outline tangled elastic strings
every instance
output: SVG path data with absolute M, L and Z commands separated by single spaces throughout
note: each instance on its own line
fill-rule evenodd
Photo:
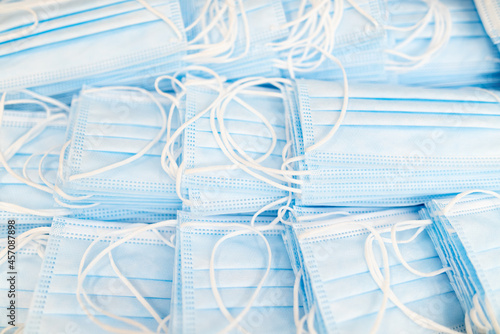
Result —
M 0 99 L 0 127 L 2 123 L 4 115 L 5 105 L 12 105 L 24 103 L 32 103 L 42 106 L 46 113 L 47 117 L 38 123 L 25 133 L 7 148 L 6 152 L 0 151 L 0 163 L 11 176 L 25 184 L 36 189 L 52 194 L 54 190 L 46 185 L 41 185 L 33 181 L 24 175 L 19 175 L 9 166 L 8 161 L 13 156 L 27 143 L 38 137 L 50 125 L 60 122 L 66 122 L 67 118 L 67 113 L 62 113 L 52 114 L 51 110 L 46 103 L 52 104 L 66 112 L 70 109 L 58 101 L 40 95 L 27 90 L 21 90 L 20 92 L 33 97 L 38 100 L 25 99 L 6 101 L 7 92 L 3 93 Z M 66 215 L 70 212 L 66 210 L 56 209 L 44 209 L 40 210 L 25 208 L 21 206 L 10 203 L 0 202 L 0 209 L 23 214 L 30 214 L 43 216 Z
M 110 233 L 102 235 L 95 239 L 89 246 L 83 255 L 79 266 L 76 296 L 79 304 L 85 313 L 92 321 L 105 330 L 116 333 L 124 334 L 135 333 L 155 333 L 140 323 L 132 320 L 126 317 L 121 317 L 107 311 L 94 304 L 85 291 L 83 287 L 83 283 L 91 270 L 100 260 L 114 249 L 142 233 L 153 230 L 158 228 L 170 226 L 171 227 L 176 226 L 177 222 L 172 220 L 146 225 L 140 225 L 125 229 L 114 231 Z M 82 295 L 88 305 L 98 312 L 103 314 L 116 320 L 121 321 L 137 328 L 139 330 L 127 330 L 113 327 L 102 322 L 95 317 L 89 310 L 82 299 Z M 85 264 L 87 258 L 92 248 L 98 243 L 107 238 L 114 237 L 125 234 L 120 240 L 114 242 L 108 246 L 93 258 L 86 267 Z M 138 294 L 137 290 L 131 285 L 129 281 L 125 279 L 122 282 Z M 143 299 L 138 300 L 148 311 L 153 308 L 147 303 L 142 303 Z M 166 320 L 159 317 L 156 318 L 159 326 L 163 326 Z M 115 265 L 116 272 L 120 278 L 124 278 Z
M 384 300 L 388 299 L 406 315 L 410 319 L 418 325 L 428 329 L 443 333 L 458 334 L 459 332 L 446 327 L 435 322 L 411 310 L 399 300 L 390 287 L 390 285 L 385 284 L 386 280 L 382 281 L 384 276 L 382 274 L 378 265 L 373 249 L 373 238 L 384 240 L 380 236 L 380 232 L 372 228 L 371 233 L 366 240 L 365 247 L 365 259 L 370 271 L 371 276 L 382 291 L 384 295 Z M 422 223 L 416 226 L 420 228 L 418 229 L 414 236 L 403 242 L 409 242 L 416 238 L 421 232 Z M 428 277 L 437 275 L 443 272 L 445 270 L 439 270 L 432 273 L 424 273 L 423 276 Z M 410 223 L 403 227 L 403 230 L 412 228 Z M 385 244 L 379 245 L 384 251 L 386 254 Z M 421 272 L 419 272 L 408 266 L 417 274 Z M 380 325 L 381 319 L 380 317 L 378 325 Z M 429 223 L 427 222 L 422 224 L 424 225 Z
M 296 175 L 302 172 L 286 171 L 279 169 L 265 167 L 259 164 L 263 157 L 267 157 L 270 153 L 270 148 L 258 159 L 252 159 L 247 154 L 242 154 L 243 150 L 235 142 L 231 137 L 224 123 L 224 115 L 229 103 L 236 100 L 241 102 L 239 104 L 262 120 L 263 115 L 237 97 L 238 94 L 243 94 L 249 88 L 264 85 L 272 85 L 280 89 L 283 84 L 290 84 L 289 80 L 280 78 L 260 78 L 248 78 L 240 80 L 230 85 L 218 99 L 217 103 L 212 105 L 210 116 L 210 123 L 213 135 L 219 147 L 227 158 L 233 163 L 233 166 L 213 166 L 186 170 L 184 174 L 191 174 L 224 169 L 232 169 L 237 168 L 241 169 L 250 175 L 281 190 L 295 192 L 299 192 L 299 189 L 288 187 L 274 180 L 276 179 L 285 182 L 290 180 L 283 177 L 283 174 Z M 255 91 L 250 94 L 262 94 L 266 96 L 274 96 L 278 98 L 283 99 L 282 93 L 278 94 L 266 92 Z M 265 128 L 271 132 L 271 137 L 275 137 L 274 130 L 268 121 L 263 121 Z M 271 140 L 271 149 L 274 144 L 274 140 Z
M 250 28 L 246 12 L 242 0 L 226 0 L 222 7 L 219 7 L 219 1 L 215 1 L 207 0 L 198 17 L 193 23 L 186 28 L 187 32 L 202 23 L 201 31 L 190 41 L 189 50 L 195 52 L 186 56 L 185 60 L 201 64 L 216 63 L 226 63 L 235 61 L 243 58 L 250 52 Z M 236 1 L 238 5 L 244 32 L 245 45 L 243 51 L 239 54 L 235 54 L 235 48 L 239 32 L 239 24 L 238 13 L 236 9 Z M 208 36 L 219 33 L 222 37 L 222 41 L 211 43 Z M 227 27 L 225 15 L 227 12 Z M 199 44 L 201 39 L 203 39 L 203 43 Z M 206 20 L 206 15 L 210 16 Z M 205 24 L 208 20 L 209 24 Z M 213 30 L 217 27 L 217 31 Z
M 133 162 L 139 159 L 143 156 L 155 145 L 161 140 L 167 127 L 167 116 L 163 106 L 162 105 L 155 96 L 148 91 L 144 89 L 136 87 L 118 86 L 113 87 L 93 88 L 85 90 L 83 93 L 90 93 L 98 91 L 118 90 L 131 91 L 136 91 L 142 93 L 150 98 L 155 103 L 159 110 L 162 118 L 160 131 L 157 134 L 151 141 L 138 152 L 132 156 L 123 160 L 95 170 L 79 174 L 72 175 L 67 178 L 71 181 L 87 178 L 106 172 Z
M 298 10 L 298 17 L 282 26 L 283 29 L 290 28 L 290 33 L 288 38 L 282 42 L 270 43 L 274 50 L 283 52 L 290 58 L 294 57 L 296 70 L 304 72 L 312 71 L 320 66 L 324 59 L 324 55 L 317 48 L 324 50 L 329 54 L 333 53 L 336 31 L 342 19 L 344 8 L 344 1 L 336 0 L 333 3 L 334 9 L 331 8 L 332 0 L 326 0 L 315 2 L 311 1 L 310 9 L 306 12 L 307 0 L 302 0 Z M 277 67 L 284 69 L 288 68 L 288 62 L 276 58 L 275 62 Z M 303 52 L 296 52 L 296 45 L 305 45 Z
M 245 332 L 245 330 L 239 326 L 240 322 L 250 310 L 253 304 L 257 298 L 267 278 L 271 269 L 272 259 L 272 251 L 268 241 L 262 231 L 271 228 L 268 226 L 258 228 L 243 224 L 233 223 L 224 224 L 222 223 L 215 223 L 210 226 L 225 228 L 234 228 L 242 230 L 232 232 L 219 239 L 213 248 L 210 259 L 210 282 L 213 295 L 216 302 L 220 310 L 229 322 L 229 324 L 223 330 L 219 331 L 219 334 L 224 334 L 229 332 L 236 327 Z M 221 245 L 224 242 L 232 238 L 248 233 L 257 234 L 262 239 L 265 244 L 268 253 L 266 270 L 255 290 L 244 309 L 240 312 L 236 318 L 231 315 L 224 304 L 218 289 L 215 274 L 215 257 L 217 250 Z M 193 223 L 186 223 L 182 226 L 188 226 L 190 225 L 197 226 Z
M 171 135 L 171 121 L 175 108 L 179 109 L 180 101 L 186 94 L 186 86 L 179 81 L 178 77 L 183 73 L 188 73 L 191 71 L 203 72 L 212 76 L 217 83 L 217 87 L 216 91 L 222 92 L 223 88 L 223 81 L 219 75 L 212 70 L 205 67 L 197 66 L 189 66 L 171 76 L 162 76 L 157 78 L 155 82 L 155 88 L 158 93 L 172 101 L 172 105 L 169 112 L 169 119 L 166 142 L 161 154 L 161 164 L 166 173 L 170 175 L 175 180 L 177 179 L 179 172 L 179 166 L 177 163 L 177 156 L 174 151 L 174 146 L 176 142 L 180 137 L 184 130 L 186 128 L 197 120 L 210 110 L 211 105 L 191 119 L 180 125 L 175 132 Z M 159 87 L 159 83 L 165 79 L 170 79 L 175 90 L 178 86 L 180 90 L 175 96 L 171 94 L 163 92 Z M 185 85 L 196 85 L 203 80 L 192 80 Z M 216 101 L 213 102 L 215 105 Z
M 37 245 L 45 245 L 49 237 L 50 227 L 37 227 L 39 228 L 34 228 L 21 234 L 16 237 L 16 252 L 20 250 L 30 243 Z M 0 251 L 0 265 L 6 262 L 9 249 L 6 247 Z M 38 254 L 42 259 L 44 255 L 43 250 L 39 250 Z M 1 240 L 5 242 L 6 245 L 8 242 L 7 238 Z

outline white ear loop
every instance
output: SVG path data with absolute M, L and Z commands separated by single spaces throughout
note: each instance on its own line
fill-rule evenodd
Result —
M 19 324 L 15 326 L 10 326 L 10 325 L 4 328 L 0 333 L 1 334 L 6 334 L 11 330 L 16 330 L 11 333 L 14 334 L 20 334 L 24 332 L 24 330 L 25 324 Z
M 133 285 L 121 272 L 117 266 L 112 256 L 112 252 L 111 249 L 108 253 L 108 258 L 110 262 L 112 268 L 115 273 L 120 279 L 124 285 L 128 288 L 137 299 L 157 322 L 160 329 L 163 329 L 164 333 L 168 333 L 168 329 L 165 325 L 163 320 L 154 309 L 139 292 Z M 156 231 L 158 230 L 153 230 Z
M 169 220 L 153 224 L 145 225 L 139 225 L 124 229 L 113 231 L 107 234 L 101 235 L 92 242 L 84 253 L 79 266 L 76 296 L 79 304 L 88 317 L 92 321 L 105 330 L 115 333 L 125 334 L 132 333 L 154 333 L 142 324 L 125 317 L 120 317 L 101 308 L 94 304 L 88 296 L 83 287 L 83 283 L 92 268 L 107 254 L 122 244 L 134 238 L 141 233 L 158 228 L 177 225 L 177 221 L 173 220 Z M 82 294 L 86 302 L 95 310 L 109 317 L 126 323 L 136 327 L 141 331 L 126 330 L 107 325 L 99 320 L 88 310 L 83 301 Z M 99 242 L 107 238 L 120 235 L 128 233 L 119 240 L 112 243 L 102 251 L 85 267 L 86 259 L 91 249 Z M 158 317 L 158 324 L 161 328 L 166 320 Z M 139 300 L 139 302 L 149 310 L 147 306 Z M 115 271 L 118 275 L 119 271 L 117 267 Z M 132 292 L 137 291 L 132 287 Z M 125 283 L 129 287 L 126 282 L 130 283 L 127 279 Z M 120 278 L 124 276 L 119 273 Z
M 314 322 L 316 309 L 316 305 L 313 305 L 310 310 L 307 316 L 307 324 L 308 332 L 311 334 L 317 334 L 317 333 L 314 327 Z
M 178 40 L 176 41 L 182 41 L 183 37 L 181 32 L 171 20 L 162 13 L 157 10 L 150 5 L 146 0 L 136 0 L 140 3 L 149 11 L 158 17 L 170 26 L 177 36 Z
M 424 273 L 411 267 L 408 263 L 403 257 L 398 244 L 403 243 L 407 243 L 411 242 L 419 235 L 423 232 L 426 226 L 432 224 L 432 220 L 417 220 L 411 221 L 400 222 L 393 225 L 391 229 L 391 242 L 394 250 L 397 257 L 400 261 L 403 266 L 409 271 L 416 275 L 423 277 L 433 277 L 441 274 L 448 271 L 452 269 L 448 267 L 444 268 L 428 273 Z M 399 231 L 403 231 L 408 230 L 418 228 L 417 232 L 409 239 L 404 241 L 398 241 L 396 234 Z
M 477 328 L 480 333 L 488 333 L 492 328 L 485 314 L 484 314 L 482 306 L 480 304 L 479 299 L 477 294 L 476 293 L 473 297 L 473 305 L 474 305 L 470 310 L 470 319 L 474 324 Z
M 218 306 L 221 311 L 228 320 L 231 323 L 218 333 L 221 334 L 229 333 L 233 328 L 239 325 L 239 323 L 250 310 L 254 302 L 257 298 L 266 280 L 271 268 L 272 258 L 272 251 L 268 241 L 264 234 L 257 228 L 242 224 L 233 223 L 229 224 L 217 224 L 217 226 L 233 228 L 242 228 L 244 231 L 237 231 L 227 234 L 217 241 L 212 251 L 210 261 L 210 278 L 211 288 Z M 268 254 L 266 270 L 262 278 L 244 309 L 239 313 L 237 317 L 233 319 L 232 316 L 224 305 L 217 287 L 215 276 L 215 255 L 217 250 L 223 242 L 232 238 L 233 238 L 249 232 L 248 231 L 255 233 L 264 241 Z
M 332 129 L 328 133 L 326 136 L 314 144 L 304 149 L 307 154 L 308 153 L 314 150 L 323 145 L 333 137 L 339 128 L 343 121 L 346 115 L 349 98 L 349 89 L 347 77 L 345 70 L 341 62 L 335 57 L 328 53 L 324 50 L 316 46 L 311 46 L 318 50 L 322 54 L 327 58 L 333 62 L 338 65 L 342 72 L 343 76 L 343 82 L 344 96 L 342 105 L 339 117 Z M 294 73 L 293 64 L 289 69 L 292 78 L 295 77 Z
M 490 195 L 500 199 L 500 194 L 497 193 L 493 191 L 476 189 L 474 190 L 466 191 L 461 193 L 457 195 L 443 208 L 442 213 L 445 214 L 449 213 L 452 208 L 463 198 L 471 194 L 476 193 L 482 193 Z
M 485 306 L 484 304 L 486 312 L 490 320 L 490 322 L 494 329 L 496 333 L 500 333 L 500 325 L 497 318 L 494 310 L 491 304 L 490 303 L 488 298 L 485 298 L 484 300 Z
M 23 233 L 17 236 L 16 237 L 16 247 L 15 251 L 17 252 L 28 244 L 34 242 L 37 240 L 44 240 L 42 239 L 48 240 L 50 229 L 50 227 L 37 227 L 39 228 L 34 228 Z M 0 252 L 0 265 L 6 262 L 7 258 L 8 251 L 9 251 L 8 247 L 4 247 Z M 6 243 L 8 238 L 4 238 L 1 240 L 5 240 Z
M 71 211 L 66 209 L 34 209 L 26 208 L 21 206 L 6 202 L 0 202 L 0 210 L 6 211 L 8 212 L 22 214 L 26 214 L 45 217 L 65 216 L 71 214 Z
M 374 237 L 380 237 L 379 232 L 375 230 L 373 230 L 366 240 L 365 247 L 365 258 L 366 262 L 369 267 L 371 276 L 377 284 L 384 294 L 384 300 L 389 299 L 397 307 L 409 318 L 418 325 L 425 328 L 443 333 L 458 334 L 459 332 L 441 325 L 411 310 L 407 307 L 399 300 L 390 287 L 390 285 L 382 284 L 381 280 L 383 276 L 377 263 L 372 246 Z M 379 247 L 383 247 L 386 253 L 385 246 L 383 243 Z M 382 320 L 380 317 L 378 324 L 379 326 Z M 421 231 L 417 231 L 418 235 Z M 427 276 L 431 274 L 423 274 Z M 385 279 L 383 283 L 386 283 Z
M 66 152 L 71 143 L 71 139 L 63 145 L 59 154 L 59 162 L 58 169 L 57 173 L 60 180 L 64 180 L 64 161 Z M 55 183 L 53 190 L 55 194 L 57 194 L 63 198 L 71 201 L 75 201 L 89 199 L 94 195 L 76 196 L 72 196 L 66 193 Z M 65 203 L 61 201 L 56 197 L 53 199 L 60 205 L 64 207 L 77 209 L 80 208 L 88 208 L 100 205 L 100 203 L 96 203 L 88 205 L 73 205 Z
M 36 30 L 39 24 L 39 19 L 37 13 L 32 9 L 26 6 L 24 7 L 20 7 L 12 6 L 12 7 L 5 5 L 2 11 L 3 13 L 11 11 L 26 11 L 32 15 L 33 19 L 33 23 L 29 26 L 23 28 L 9 33 L 0 34 L 0 43 L 2 43 L 17 39 L 25 36 Z
M 412 34 L 406 39 L 392 50 L 386 50 L 387 53 L 401 58 L 407 61 L 399 61 L 393 62 L 393 66 L 388 66 L 387 69 L 394 71 L 407 71 L 415 69 L 424 65 L 444 46 L 446 45 L 451 35 L 451 30 L 452 20 L 448 8 L 436 0 L 421 0 L 429 4 L 429 10 L 425 17 L 411 28 L 415 28 Z M 409 55 L 398 50 L 412 42 L 430 23 L 431 16 L 434 16 L 434 23 L 435 29 L 434 34 L 425 52 L 416 56 Z M 405 28 L 389 27 L 384 27 L 387 29 L 405 31 Z

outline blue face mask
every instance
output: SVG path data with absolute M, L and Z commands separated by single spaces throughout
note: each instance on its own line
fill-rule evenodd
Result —
M 167 211 L 171 212 L 170 207 L 177 205 L 180 209 L 180 203 L 175 190 L 175 181 L 165 172 L 160 161 L 164 144 L 178 119 L 178 114 L 169 115 L 170 102 L 163 97 L 138 88 L 126 87 L 109 88 L 84 89 L 78 99 L 73 105 L 73 112 L 69 127 L 63 159 L 62 172 L 56 188 L 59 201 L 71 206 L 80 207 L 87 204 L 98 203 L 105 205 L 128 204 L 133 208 L 140 206 L 143 210 L 148 211 L 164 206 Z
M 0 216 L 2 223 L 0 226 L 0 247 L 1 251 L 0 264 L 0 269 L 3 273 L 14 272 L 18 273 L 15 280 L 15 290 L 17 293 L 15 297 L 16 305 L 15 325 L 18 327 L 22 326 L 26 322 L 28 311 L 38 279 L 48 237 L 49 227 L 52 222 L 52 218 L 39 217 L 27 215 L 22 215 L 1 211 Z M 7 260 L 8 243 L 7 239 L 9 235 L 16 238 L 16 257 L 13 271 L 9 269 L 10 264 Z M 7 317 L 10 298 L 3 297 L 0 303 L 1 309 L 0 328 L 5 327 L 9 327 L 9 323 L 12 319 Z M 3 296 L 7 296 L 10 289 L 10 282 L 4 279 L 0 281 L 0 292 Z M 15 221 L 11 224 L 8 224 L 9 221 Z M 12 229 L 7 226 L 14 226 Z
M 443 3 L 449 13 L 448 21 L 451 23 L 447 42 L 423 60 L 420 66 L 410 69 L 413 65 L 411 61 L 395 55 L 390 56 L 388 68 L 395 67 L 390 63 L 399 62 L 395 69 L 396 82 L 406 85 L 445 86 L 467 86 L 480 85 L 484 86 L 498 84 L 498 73 L 500 72 L 499 53 L 484 30 L 473 2 L 474 1 L 447 1 Z M 431 37 L 437 38 L 439 34 L 439 23 L 434 16 L 420 32 L 416 38 L 402 47 L 396 48 L 395 46 L 402 43 L 410 36 L 411 32 L 389 30 L 389 37 L 394 49 L 400 52 L 410 54 L 422 53 L 422 50 L 430 50 Z M 389 21 L 391 25 L 399 28 L 406 27 L 416 24 L 430 12 L 429 5 L 422 2 L 391 1 L 387 4 L 390 15 Z M 431 4 L 431 8 L 440 6 Z M 405 70 L 406 66 L 411 70 Z M 466 44 L 467 48 L 462 47 Z
M 352 333 L 365 332 L 377 328 L 379 332 L 387 333 L 400 332 L 402 327 L 411 332 L 429 332 L 433 330 L 441 332 L 455 333 L 463 328 L 463 313 L 430 239 L 425 233 L 421 233 L 427 223 L 417 222 L 419 207 L 396 209 L 356 215 L 340 218 L 328 218 L 320 214 L 316 220 L 313 215 L 304 220 L 296 212 L 295 221 L 291 227 L 293 231 L 292 237 L 296 239 L 305 288 L 307 313 L 315 315 L 315 328 L 321 332 Z M 392 232 L 396 239 L 392 240 Z M 379 268 L 383 262 L 383 269 Z
M 241 0 L 233 1 L 220 1 L 188 0 L 181 3 L 189 43 L 188 48 L 189 52 L 185 59 L 188 63 L 206 65 L 228 79 L 235 79 L 248 76 L 280 74 L 273 68 L 271 60 L 278 56 L 267 43 L 282 39 L 288 35 L 287 27 L 285 27 L 286 20 L 280 0 L 262 1 Z
M 303 171 L 300 199 L 304 205 L 355 205 L 394 206 L 418 204 L 426 201 L 431 196 L 457 192 L 471 187 L 500 188 L 500 184 L 496 184 L 498 169 L 498 154 L 486 142 L 499 142 L 500 136 L 497 116 L 500 106 L 494 92 L 477 89 L 446 90 L 366 85 L 350 86 L 348 90 L 349 100 L 345 99 L 346 87 L 342 88 L 338 83 L 298 80 L 294 91 L 289 91 L 290 128 L 297 162 L 296 170 Z
M 251 216 L 218 216 L 203 218 L 180 212 L 177 234 L 174 297 L 172 308 L 172 332 L 177 333 L 225 333 L 237 330 L 245 332 L 268 333 L 280 332 L 285 333 L 295 332 L 293 309 L 293 295 L 294 275 L 281 238 L 281 228 L 269 226 L 272 218 L 258 218 L 253 225 L 249 223 Z
M 67 108 L 58 102 L 32 93 L 28 91 L 24 91 L 17 94 L 4 94 L 0 103 L 0 123 L 1 127 L 0 136 L 0 180 L 2 191 L 0 198 L 0 209 L 12 212 L 49 216 L 60 214 L 67 211 L 54 209 L 53 190 L 57 168 L 57 154 L 60 149 L 68 122 L 66 113 L 59 108 Z
M 74 332 L 89 333 L 103 333 L 116 332 L 119 327 L 146 333 L 156 333 L 157 328 L 166 333 L 172 287 L 174 251 L 172 241 L 175 234 L 175 221 L 167 221 L 149 225 L 91 221 L 92 220 L 55 219 L 52 226 L 46 252 L 46 259 L 43 264 L 25 331 L 27 333 L 63 332 L 69 328 L 74 328 Z
M 459 297 L 467 315 L 467 323 L 474 333 L 484 332 L 489 333 L 494 333 L 500 330 L 498 319 L 500 318 L 500 288 L 498 282 L 498 274 L 500 270 L 498 263 L 499 248 L 497 238 L 488 238 L 484 236 L 496 235 L 500 212 L 500 195 L 489 192 L 485 192 L 498 198 L 485 195 L 464 197 L 476 191 L 470 191 L 461 194 L 452 199 L 435 200 L 427 204 L 428 213 L 424 213 L 431 217 L 434 223 L 429 228 L 433 236 L 433 240 L 444 264 L 452 268 L 450 272 L 450 279 Z
M 474 0 L 477 10 L 482 20 L 482 22 L 486 31 L 493 42 L 500 50 L 500 7 L 497 2 L 492 2 L 484 0 Z
M 269 169 L 280 170 L 283 161 L 282 153 L 286 140 L 286 134 L 283 105 L 281 93 L 275 89 L 253 87 L 252 93 L 248 88 L 248 94 L 244 91 L 226 105 L 223 112 L 218 113 L 213 109 L 207 109 L 218 97 L 218 92 L 206 86 L 188 86 L 186 102 L 186 121 L 191 123 L 187 125 L 184 135 L 182 182 L 183 193 L 186 197 L 185 204 L 194 212 L 201 214 L 216 214 L 240 212 L 254 212 L 266 205 L 286 196 L 286 192 L 278 188 L 285 183 L 283 178 L 274 181 L 277 186 L 262 180 L 264 172 L 251 168 L 247 168 L 243 160 L 249 159 L 255 163 Z M 215 121 L 215 131 L 213 131 L 210 120 L 212 113 Z M 232 147 L 228 148 L 223 144 L 225 140 Z M 242 168 L 234 168 L 241 163 Z M 193 118 L 198 114 L 200 118 Z
M 113 72 L 131 67 L 134 74 L 134 66 L 143 66 L 150 67 L 148 63 L 176 55 L 180 58 L 185 48 L 185 39 L 178 1 L 170 0 L 167 4 L 151 7 L 143 0 L 139 3 L 147 7 L 138 10 L 71 25 L 63 25 L 56 29 L 4 43 L 4 54 L 0 59 L 3 65 L 0 80 L 0 91 L 29 87 L 51 87 L 43 93 L 54 95 L 73 90 L 85 84 L 95 83 L 93 76 L 105 75 L 113 75 Z M 42 29 L 45 24 L 51 25 L 51 21 L 41 23 Z M 17 9 L 17 11 L 26 11 L 26 9 Z M 129 43 L 132 39 L 137 43 Z M 35 10 L 34 16 L 39 17 Z M 169 70 L 175 71 L 176 67 Z

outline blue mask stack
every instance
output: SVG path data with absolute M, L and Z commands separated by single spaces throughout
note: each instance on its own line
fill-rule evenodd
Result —
M 434 200 L 426 204 L 427 210 L 422 213 L 423 218 L 432 219 L 433 224 L 428 227 L 429 233 L 444 265 L 453 269 L 447 273 L 466 314 L 466 323 L 469 332 L 478 333 L 498 333 L 500 329 L 499 321 L 500 317 L 500 282 L 498 278 L 500 273 L 500 267 L 498 259 L 500 255 L 500 242 L 498 236 L 498 231 L 500 227 L 500 199 L 489 196 L 477 196 L 462 197 Z
M 2 9 L 0 49 L 0 91 L 22 88 L 34 88 L 37 92 L 47 95 L 55 95 L 79 90 L 83 84 L 94 84 L 101 81 L 119 83 L 121 77 L 128 76 L 127 82 L 135 83 L 142 78 L 177 71 L 186 49 L 186 39 L 178 0 L 157 1 L 116 1 L 61 1 L 49 6 L 44 3 L 33 3 L 27 0 L 4 5 Z
M 103 205 L 107 206 L 116 205 L 121 209 L 125 204 L 128 209 L 139 211 L 150 211 L 160 213 L 171 213 L 182 206 L 176 194 L 174 180 L 162 169 L 160 161 L 161 153 L 171 129 L 178 123 L 178 114 L 167 115 L 171 104 L 165 97 L 138 88 L 116 87 L 84 89 L 72 105 L 72 115 L 67 133 L 65 150 L 56 190 L 57 199 L 63 205 L 73 208 L 83 208 L 87 206 Z
M 291 133 L 296 163 L 295 169 L 304 173 L 300 180 L 299 205 L 399 206 L 419 204 L 427 201 L 429 197 L 457 193 L 471 188 L 500 189 L 500 176 L 498 152 L 494 143 L 500 144 L 500 105 L 497 92 L 471 88 L 458 90 L 413 88 L 398 86 L 352 85 L 348 89 L 349 100 L 346 107 L 346 86 L 342 87 L 339 83 L 304 80 L 298 80 L 294 88 L 288 91 L 288 105 Z
M 295 259 L 297 273 L 302 277 L 304 306 L 307 313 L 301 321 L 300 326 L 307 320 L 307 328 L 314 328 L 321 333 L 362 333 L 377 330 L 382 333 L 400 333 L 402 328 L 411 333 L 426 333 L 435 332 L 458 333 L 463 327 L 463 313 L 431 241 L 423 229 L 424 223 L 417 220 L 419 207 L 414 207 L 359 214 L 355 212 L 366 210 L 361 208 L 353 210 L 354 215 L 338 218 L 338 212 L 332 212 L 301 216 L 300 211 L 294 211 L 293 221 L 286 234 Z M 397 238 L 395 242 L 390 239 L 393 228 Z M 394 244 L 399 245 L 396 252 Z
M 174 256 L 173 241 L 176 221 L 167 221 L 154 224 L 129 224 L 60 218 L 55 220 L 52 226 L 40 277 L 29 313 L 25 333 L 60 333 L 72 328 L 74 332 L 89 333 L 107 333 L 118 328 L 147 332 L 166 332 L 172 287 Z
M 225 216 L 197 217 L 189 213 L 179 212 L 176 242 L 176 258 L 171 327 L 172 333 L 232 333 L 236 332 L 265 333 L 295 333 L 293 302 L 294 274 L 281 237 L 282 226 L 269 226 L 273 219 L 266 217 L 258 218 L 252 226 L 250 222 L 252 216 Z
M 281 92 L 276 89 L 255 87 L 242 92 L 225 106 L 224 112 L 216 112 L 215 108 L 206 110 L 219 96 L 220 91 L 209 86 L 199 85 L 187 87 L 185 107 L 186 122 L 191 121 L 184 133 L 184 142 L 182 180 L 182 187 L 188 209 L 199 214 L 217 214 L 254 212 L 266 205 L 286 196 L 287 192 L 258 178 L 265 174 L 252 168 L 236 168 L 235 155 L 240 159 L 251 159 L 265 167 L 280 170 L 282 163 L 282 152 L 286 142 L 285 117 Z M 209 121 L 213 117 L 216 131 L 214 131 Z M 276 180 L 277 185 L 284 185 L 283 180 Z
M 31 302 L 38 279 L 44 255 L 52 218 L 40 217 L 25 215 L 13 214 L 8 212 L 0 211 L 0 219 L 5 224 L 0 225 L 0 271 L 8 277 L 7 273 L 12 272 L 18 273 L 12 282 L 15 288 L 11 290 L 11 281 L 3 278 L 0 282 L 0 294 L 5 297 L 10 293 L 16 294 L 15 314 L 14 319 L 18 327 L 22 326 L 26 321 Z M 2 298 L 0 305 L 0 329 L 7 326 L 12 319 L 8 317 L 10 311 L 7 298 Z M 7 242 L 10 234 L 10 240 L 16 239 L 17 248 L 9 254 L 7 246 L 12 243 Z M 16 253 L 12 258 L 12 252 Z

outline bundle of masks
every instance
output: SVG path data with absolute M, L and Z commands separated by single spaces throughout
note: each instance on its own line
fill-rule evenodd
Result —
M 500 222 L 500 4 L 493 0 L 0 0 L 0 334 L 90 333 L 207 334 L 258 333 L 309 334 L 398 333 L 500 334 Z
M 462 306 L 466 313 L 465 319 L 468 332 L 479 333 L 496 333 L 500 331 L 500 291 L 499 280 L 500 266 L 498 260 L 499 250 L 499 241 L 497 237 L 490 238 L 486 236 L 498 236 L 498 227 L 500 223 L 500 202 L 498 194 L 492 195 L 472 195 L 465 197 L 433 200 L 426 205 L 426 210 L 421 213 L 422 218 L 433 220 L 428 230 L 444 266 L 450 268 L 448 275 Z
M 291 223 L 282 234 L 298 278 L 295 288 L 304 300 L 305 315 L 298 321 L 299 330 L 317 331 L 321 333 L 363 333 L 367 332 L 398 333 L 403 329 L 410 333 L 459 333 L 464 327 L 464 319 L 460 304 L 446 275 L 431 240 L 422 228 L 423 224 L 418 219 L 419 207 L 375 211 L 365 208 L 341 208 L 331 210 L 294 207 Z
M 412 88 L 400 86 L 368 85 L 346 85 L 336 82 L 297 80 L 287 93 L 290 128 L 294 156 L 286 162 L 298 173 L 297 179 L 293 181 L 298 189 L 298 200 L 304 205 L 393 206 L 404 206 L 424 203 L 432 197 L 456 193 L 475 188 L 494 190 L 499 189 L 499 156 L 496 147 L 500 143 L 499 118 L 500 111 L 499 92 L 480 88 L 445 89 Z

